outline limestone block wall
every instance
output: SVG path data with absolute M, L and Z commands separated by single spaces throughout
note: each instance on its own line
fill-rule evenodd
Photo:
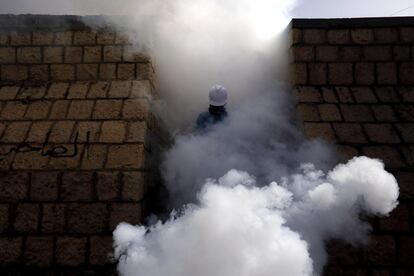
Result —
M 136 53 L 127 35 L 107 28 L 92 29 L 84 25 L 80 17 L 40 16 L 0 16 L 0 274 L 5 275 L 55 275 L 108 275 L 114 272 L 115 265 L 112 259 L 112 232 L 119 222 L 141 223 L 147 211 L 156 163 L 152 162 L 160 145 L 160 124 L 151 111 L 152 100 L 157 97 L 154 86 L 154 72 L 150 60 L 141 53 Z
M 396 176 L 401 188 L 400 204 L 390 217 L 382 219 L 371 219 L 373 230 L 368 246 L 363 249 L 336 242 L 328 242 L 329 264 L 326 270 L 326 275 L 414 275 L 414 226 L 413 213 L 414 191 L 414 27 L 414 18 L 373 18 L 369 19 L 297 19 L 292 21 L 290 29 L 291 41 L 290 53 L 291 57 L 291 79 L 304 132 L 310 138 L 322 138 L 336 144 L 339 151 L 347 159 L 353 156 L 362 155 L 383 159 L 387 169 Z

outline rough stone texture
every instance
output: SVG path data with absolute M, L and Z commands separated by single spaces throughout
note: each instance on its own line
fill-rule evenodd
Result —
M 119 222 L 142 223 L 146 213 L 143 205 L 152 185 L 147 184 L 155 170 L 154 165 L 148 162 L 157 152 L 153 150 L 149 151 L 149 139 L 159 140 L 154 134 L 162 133 L 150 114 L 151 99 L 157 98 L 151 61 L 130 44 L 128 37 L 110 29 L 92 31 L 82 23 L 81 18 L 68 16 L 38 16 L 24 15 L 6 26 L 0 25 L 0 150 L 2 154 L 0 161 L 0 264 L 2 275 L 26 275 L 28 271 L 34 275 L 108 275 L 115 271 L 112 249 L 112 231 Z M 20 25 L 19 20 L 34 22 L 32 26 Z M 2 23 L 8 15 L 0 15 Z M 42 26 L 44 19 L 49 23 Z
M 372 219 L 373 233 L 368 244 L 360 248 L 356 248 L 339 241 L 328 241 L 326 245 L 328 252 L 328 264 L 323 275 L 368 275 L 372 276 L 395 275 L 414 275 L 414 239 L 412 209 L 414 201 L 414 106 L 414 65 L 411 54 L 414 48 L 414 18 L 390 19 L 381 18 L 377 19 L 292 20 L 291 68 L 303 68 L 299 70 L 291 70 L 294 74 L 291 78 L 299 117 L 303 122 L 303 131 L 307 137 L 325 139 L 337 145 L 338 153 L 347 159 L 360 155 L 383 159 L 387 170 L 395 175 L 400 186 L 400 204 L 389 217 Z M 321 34 L 326 32 L 326 40 L 315 38 L 302 39 L 304 34 Z M 327 81 L 325 81 L 325 73 L 317 68 L 327 68 Z

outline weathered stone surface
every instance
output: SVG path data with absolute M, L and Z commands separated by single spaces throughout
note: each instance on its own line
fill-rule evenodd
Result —
M 310 139 L 315 139 L 319 138 L 320 139 L 324 139 L 330 141 L 334 141 L 335 139 L 335 134 L 330 124 L 328 123 L 304 123 L 304 132 L 306 136 Z
M 58 237 L 56 244 L 56 260 L 57 264 L 68 266 L 77 266 L 81 265 L 85 263 L 86 253 L 86 238 L 68 237 Z
M 358 124 L 351 124 L 347 123 L 341 124 L 337 123 L 339 124 L 333 124 L 333 126 L 337 135 L 338 139 L 339 142 L 348 143 L 356 143 L 360 144 L 362 143 L 366 143 L 367 141 L 365 134 L 363 132 L 362 127 Z
M 97 100 L 94 108 L 93 117 L 95 119 L 116 119 L 120 118 L 120 115 L 123 103 L 122 100 Z
M 88 172 L 79 172 L 69 173 L 69 172 L 62 175 L 61 199 L 64 201 L 91 201 L 93 193 L 92 194 L 93 184 L 93 177 L 92 173 Z
M 139 169 L 143 168 L 145 163 L 144 156 L 145 156 L 144 151 L 143 145 L 136 145 L 133 144 L 129 145 L 118 145 L 110 146 L 108 150 L 108 159 L 106 164 L 106 168 L 111 169 Z
M 113 203 L 112 205 L 111 203 L 110 222 L 110 230 L 112 230 L 121 222 L 126 222 L 134 225 L 135 224 L 139 224 L 142 220 L 142 207 L 140 203 Z
M 0 265 L 8 265 L 17 264 L 21 261 L 20 260 L 22 253 L 21 249 L 22 247 L 22 238 L 20 237 L 9 237 L 11 238 L 5 237 L 1 237 L 0 240 L 0 248 L 3 250 L 0 250 Z
M 97 175 L 97 179 L 96 190 L 98 198 L 98 199 L 102 201 L 115 200 L 119 197 L 120 193 L 121 182 L 120 179 L 120 174 L 117 172 L 99 172 Z
M 90 238 L 90 255 L 89 260 L 90 258 L 90 263 L 94 265 L 105 265 L 114 262 L 113 249 L 113 241 L 111 236 L 95 236 Z
M 54 255 L 53 248 L 54 244 L 53 237 L 28 237 L 26 241 L 26 245 L 24 253 L 24 263 L 31 266 L 43 267 L 50 266 L 53 261 L 53 253 Z
M 18 204 L 16 212 L 16 215 L 13 227 L 16 231 L 21 232 L 28 232 L 32 233 L 38 231 L 39 217 L 39 213 L 40 209 L 38 204 L 22 203 L 23 204 Z
M 31 178 L 31 182 L 30 197 L 33 201 L 56 201 L 58 198 L 58 174 L 54 172 L 38 172 L 32 174 Z
M 105 204 L 99 203 L 92 203 L 90 204 L 70 204 L 68 208 L 68 231 L 73 233 L 86 234 L 96 233 L 96 234 L 104 232 L 106 228 L 107 209 Z

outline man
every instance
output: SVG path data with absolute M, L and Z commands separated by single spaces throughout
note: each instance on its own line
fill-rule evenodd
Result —
M 226 102 L 227 104 L 228 93 L 224 86 L 220 85 L 215 85 L 210 89 L 209 94 L 209 98 L 210 106 L 208 111 L 204 112 L 199 115 L 196 123 L 196 127 L 197 131 L 206 131 L 210 127 L 215 124 L 223 121 L 227 117 L 227 113 L 225 108 Z

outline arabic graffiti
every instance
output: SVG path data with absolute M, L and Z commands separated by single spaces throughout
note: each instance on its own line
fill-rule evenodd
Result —
M 64 145 L 54 145 L 49 143 L 51 132 L 50 130 L 46 135 L 43 145 L 39 147 L 31 145 L 26 142 L 22 142 L 11 148 L 5 152 L 0 152 L 0 160 L 1 160 L 14 152 L 16 153 L 39 152 L 43 156 L 49 156 L 53 158 L 73 158 L 79 154 L 78 139 L 79 141 L 79 132 L 76 133 L 74 141 L 68 144 L 74 147 L 70 152 L 69 148 Z M 86 154 L 88 159 L 89 157 L 90 135 L 90 131 L 87 131 L 86 135 L 85 150 Z

